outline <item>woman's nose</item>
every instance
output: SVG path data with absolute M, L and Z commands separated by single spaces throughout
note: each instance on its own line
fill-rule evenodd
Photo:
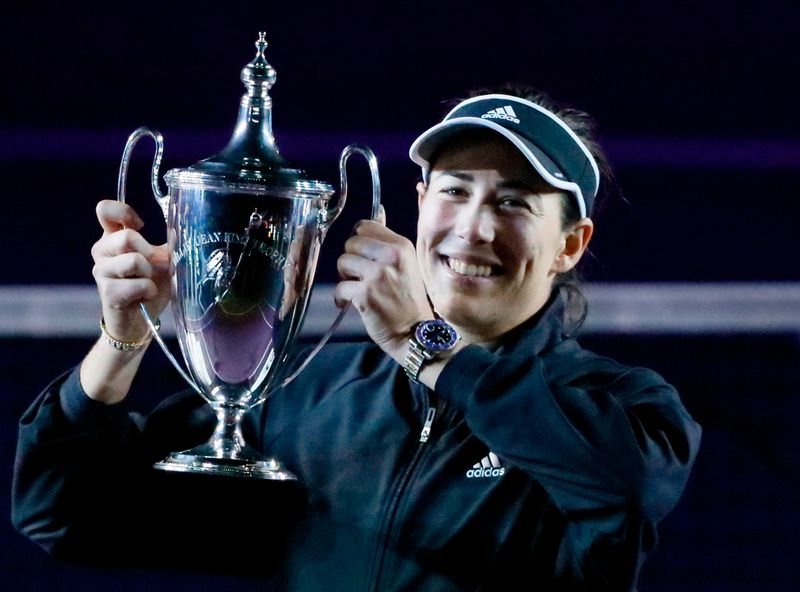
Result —
M 494 237 L 494 218 L 490 208 L 483 204 L 465 204 L 460 210 L 456 220 L 455 233 L 468 244 L 488 243 L 492 241 Z

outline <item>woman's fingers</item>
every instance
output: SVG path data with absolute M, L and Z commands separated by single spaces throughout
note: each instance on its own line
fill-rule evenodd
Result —
M 102 281 L 97 284 L 101 299 L 105 308 L 107 307 L 111 309 L 122 310 L 137 304 L 142 301 L 149 301 L 158 297 L 158 290 L 156 284 L 148 278 L 119 278 L 112 281 Z
M 93 274 L 96 279 L 103 278 L 151 278 L 153 275 L 153 266 L 148 259 L 138 252 L 130 252 L 111 257 L 104 257 L 97 260 L 93 269 Z
M 101 200 L 96 207 L 96 214 L 101 226 L 105 232 L 113 232 L 125 228 L 141 229 L 144 223 L 134 209 L 125 203 L 114 200 Z
M 93 246 L 91 251 L 94 260 L 97 261 L 102 258 L 112 257 L 129 253 L 139 253 L 146 258 L 151 258 L 154 254 L 155 247 L 145 240 L 140 233 L 135 230 L 125 228 L 120 230 L 105 233 Z
M 385 226 L 387 221 L 385 208 L 384 208 L 383 204 L 380 204 L 376 221 L 379 224 Z

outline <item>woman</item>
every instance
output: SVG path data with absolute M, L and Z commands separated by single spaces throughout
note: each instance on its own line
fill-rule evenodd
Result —
M 278 590 L 634 590 L 643 558 L 655 545 L 657 524 L 678 500 L 698 449 L 700 432 L 671 386 L 651 370 L 627 367 L 582 349 L 573 337 L 574 301 L 564 283 L 586 251 L 594 230 L 591 214 L 600 185 L 601 155 L 577 113 L 549 107 L 540 95 L 481 93 L 458 104 L 441 122 L 422 134 L 411 147 L 411 158 L 423 168 L 423 178 L 417 186 L 419 212 L 416 245 L 379 222 L 360 221 L 339 260 L 338 303 L 353 302 L 373 343 L 328 345 L 292 383 L 274 395 L 249 426 L 251 440 L 278 457 L 300 478 L 297 491 L 275 487 L 260 495 L 279 496 L 288 540 L 271 531 L 268 537 L 282 550 L 272 577 Z M 165 248 L 148 244 L 135 230 L 142 224 L 129 206 L 103 201 L 97 211 L 105 235 L 94 245 L 95 273 L 103 305 L 105 333 L 78 369 L 54 382 L 22 418 L 15 486 L 14 522 L 20 530 L 56 555 L 131 559 L 145 550 L 129 543 L 143 532 L 158 534 L 147 547 L 190 549 L 212 525 L 193 516 L 174 527 L 178 509 L 163 511 L 165 494 L 188 478 L 178 475 L 168 488 L 148 467 L 171 449 L 203 441 L 212 418 L 200 399 L 188 393 L 170 399 L 144 421 L 126 412 L 126 397 L 148 339 L 136 303 L 144 299 L 157 314 L 169 299 Z M 229 482 L 202 501 L 232 492 Z M 242 545 L 216 545 L 216 553 L 234 546 L 244 564 Z M 228 516 L 216 504 L 207 511 Z M 248 519 L 259 515 L 247 505 Z M 304 506 L 288 510 L 300 498 Z

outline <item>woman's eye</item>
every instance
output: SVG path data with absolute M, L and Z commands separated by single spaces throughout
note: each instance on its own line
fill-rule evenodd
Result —
M 447 186 L 449 187 L 444 187 L 439 191 L 445 195 L 456 196 L 460 196 L 465 195 L 466 191 L 461 187 Z
M 515 197 L 502 197 L 497 200 L 497 205 L 503 208 L 510 209 L 524 209 L 530 211 L 532 210 L 530 204 L 525 200 L 521 198 Z

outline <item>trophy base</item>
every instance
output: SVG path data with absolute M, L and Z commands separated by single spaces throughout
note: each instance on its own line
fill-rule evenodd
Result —
M 264 458 L 256 455 L 254 451 L 247 451 L 243 454 L 239 453 L 234 457 L 221 457 L 214 453 L 210 446 L 206 444 L 197 448 L 182 452 L 173 453 L 163 460 L 153 465 L 157 469 L 169 471 L 206 474 L 206 475 L 229 476 L 274 480 L 291 481 L 297 480 L 296 476 L 284 468 L 275 458 Z

